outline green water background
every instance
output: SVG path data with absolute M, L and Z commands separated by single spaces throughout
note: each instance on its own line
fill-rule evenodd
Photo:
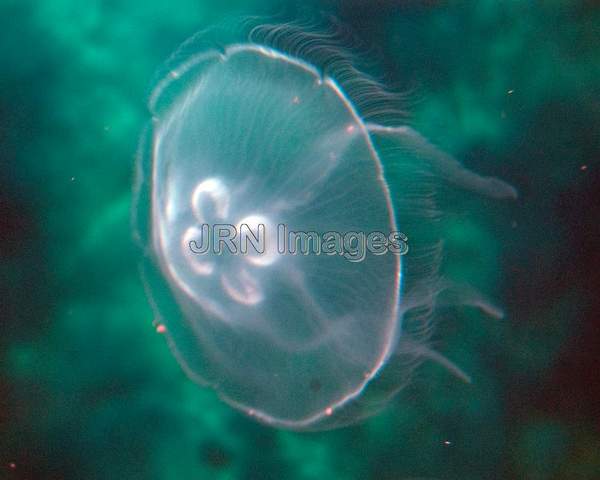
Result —
M 595 1 L 499 2 L 336 1 L 310 2 L 307 9 L 333 13 L 376 49 L 386 79 L 406 94 L 410 123 L 475 170 L 506 179 L 520 190 L 520 199 L 512 205 L 474 198 L 464 204 L 470 214 L 450 217 L 445 226 L 450 255 L 445 268 L 455 276 L 471 280 L 506 309 L 507 319 L 494 322 L 467 308 L 450 314 L 439 327 L 440 349 L 471 373 L 475 383 L 466 386 L 432 364 L 422 369 L 408 398 L 398 398 L 382 414 L 356 426 L 331 432 L 304 434 L 270 429 L 246 419 L 186 378 L 152 325 L 153 315 L 137 272 L 138 253 L 132 241 L 129 221 L 135 150 L 141 130 L 148 117 L 145 103 L 154 72 L 179 44 L 199 29 L 237 14 L 274 14 L 283 8 L 272 1 L 199 1 L 1 0 L 0 5 L 0 302 L 0 478 L 15 479 L 484 479 L 600 479 L 599 273 L 599 256 L 600 8 Z

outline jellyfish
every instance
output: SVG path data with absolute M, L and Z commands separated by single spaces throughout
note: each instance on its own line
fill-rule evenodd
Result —
M 450 305 L 471 305 L 497 317 L 502 313 L 473 288 L 454 284 L 439 273 L 444 244 L 439 223 L 445 212 L 444 191 L 459 195 L 469 191 L 499 199 L 516 197 L 515 189 L 500 179 L 478 175 L 432 144 L 403 121 L 402 98 L 360 68 L 360 58 L 345 48 L 344 31 L 336 27 L 319 30 L 302 23 L 272 24 L 244 21 L 232 30 L 214 29 L 192 37 L 170 58 L 149 97 L 151 120 L 140 142 L 135 193 L 135 231 L 143 252 L 142 273 L 159 325 L 177 361 L 192 380 L 215 390 L 224 401 L 258 421 L 277 427 L 299 430 L 335 428 L 374 414 L 410 382 L 418 365 L 428 359 L 468 381 L 467 373 L 428 345 L 439 310 Z M 317 233 L 334 232 L 321 246 L 348 233 L 402 234 L 408 244 L 401 254 L 372 252 L 353 260 L 336 247 L 327 251 L 288 252 L 289 242 L 275 237 L 281 226 L 293 232 Z M 244 254 L 234 248 L 213 249 L 217 243 L 225 247 L 245 226 L 256 240 L 257 231 L 262 228 L 264 244 Z M 221 226 L 215 239 L 206 228 Z

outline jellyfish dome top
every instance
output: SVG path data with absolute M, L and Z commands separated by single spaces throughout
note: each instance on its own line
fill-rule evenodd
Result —
M 438 276 L 441 243 L 435 226 L 443 212 L 434 193 L 444 185 L 469 189 L 498 198 L 516 196 L 513 188 L 498 179 L 478 176 L 432 145 L 411 128 L 401 124 L 400 98 L 357 69 L 355 58 L 343 48 L 343 34 L 335 29 L 319 32 L 300 24 L 243 26 L 225 42 L 219 31 L 205 32 L 186 42 L 172 57 L 148 100 L 152 119 L 141 143 L 136 190 L 136 233 L 145 253 L 144 277 L 161 326 L 179 364 L 194 381 L 214 388 L 226 402 L 264 423 L 297 430 L 337 427 L 371 414 L 406 383 L 418 362 L 431 358 L 462 377 L 462 370 L 426 346 L 433 320 L 443 296 L 499 314 L 471 289 L 456 290 Z M 243 229 L 247 230 L 250 248 L 243 251 Z M 386 386 L 377 394 L 368 393 L 378 382 Z

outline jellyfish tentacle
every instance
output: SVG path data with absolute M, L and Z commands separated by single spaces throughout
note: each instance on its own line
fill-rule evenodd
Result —
M 397 355 L 406 354 L 432 361 L 443 367 L 452 374 L 466 383 L 472 383 L 471 377 L 453 362 L 442 354 L 432 349 L 425 345 L 411 339 L 404 337 L 400 339 L 396 352 Z
M 475 288 L 469 285 L 454 282 L 445 278 L 436 280 L 435 285 L 427 284 L 417 285 L 410 291 L 405 294 L 403 313 L 411 310 L 434 303 L 436 307 L 444 307 L 467 306 L 477 308 L 488 316 L 497 319 L 501 319 L 505 316 L 503 310 L 497 306 L 489 299 Z
M 440 353 L 430 348 L 428 344 L 431 338 L 431 311 L 440 309 L 459 306 L 467 306 L 476 308 L 491 317 L 498 319 L 503 318 L 505 313 L 476 289 L 468 285 L 459 284 L 446 279 L 439 278 L 432 283 L 426 282 L 417 284 L 405 293 L 403 305 L 401 309 L 401 315 L 406 316 L 411 311 L 410 320 L 397 335 L 395 353 L 397 357 L 407 356 L 417 364 L 422 360 L 430 360 L 440 365 L 466 383 L 471 383 L 471 377 L 453 362 Z
M 395 137 L 407 147 L 421 154 L 435 170 L 442 174 L 452 183 L 490 197 L 500 199 L 515 199 L 519 196 L 517 190 L 509 184 L 495 177 L 482 176 L 466 168 L 455 158 L 439 149 L 415 130 L 408 126 L 388 127 L 368 122 L 367 128 L 370 133 Z
M 464 305 L 476 308 L 488 316 L 497 319 L 502 319 L 504 316 L 504 311 L 496 305 L 483 294 L 473 287 L 469 285 L 456 283 L 443 279 L 441 288 L 444 289 L 440 292 L 438 305 L 442 306 L 449 306 Z

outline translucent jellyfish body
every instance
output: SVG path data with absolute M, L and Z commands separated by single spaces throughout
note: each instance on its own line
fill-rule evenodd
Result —
M 427 347 L 431 323 L 443 296 L 457 303 L 471 303 L 495 313 L 479 296 L 468 290 L 457 290 L 437 275 L 440 247 L 434 224 L 443 212 L 434 202 L 439 185 L 452 184 L 497 197 L 514 197 L 514 189 L 497 179 L 480 177 L 431 145 L 410 128 L 389 123 L 397 118 L 396 98 L 354 67 L 352 57 L 337 45 L 334 35 L 308 34 L 296 25 L 255 27 L 245 41 L 214 48 L 197 38 L 176 55 L 150 97 L 152 124 L 144 138 L 138 174 L 137 230 L 146 254 L 145 276 L 156 313 L 176 358 L 192 379 L 215 389 L 228 403 L 263 422 L 293 429 L 327 428 L 351 422 L 374 411 L 409 380 L 413 368 L 424 358 L 436 360 L 462 376 L 460 369 Z M 282 229 L 295 232 L 330 232 L 362 234 L 404 232 L 408 237 L 409 252 L 369 252 L 356 258 L 343 251 L 292 251 L 290 241 L 279 239 Z M 238 235 L 245 226 L 256 235 L 261 227 L 266 245 L 251 251 L 202 248 L 219 242 L 206 227 L 225 226 Z M 384 394 L 370 397 L 366 391 L 389 371 Z M 390 174 L 399 189 L 389 189 Z

